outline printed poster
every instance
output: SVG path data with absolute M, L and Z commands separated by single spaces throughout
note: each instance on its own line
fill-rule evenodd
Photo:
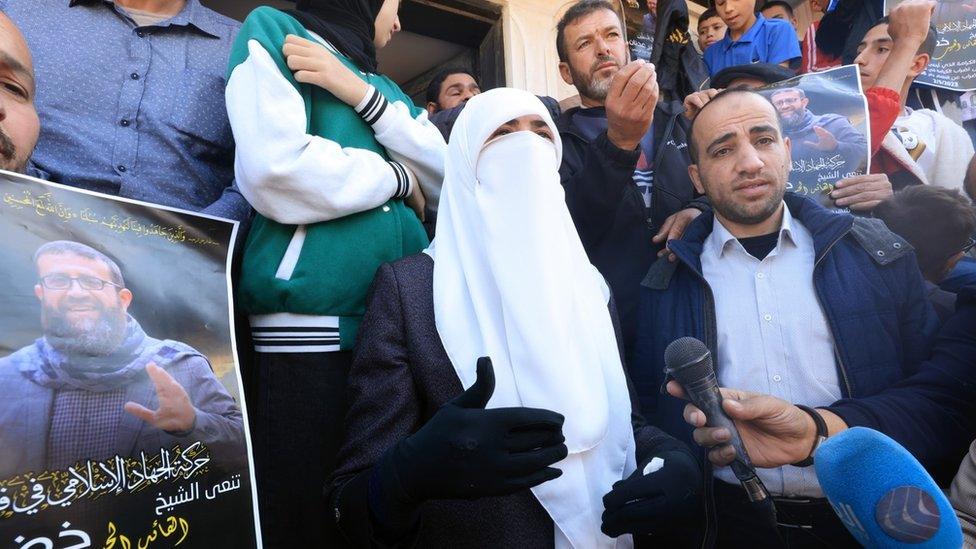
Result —
M 792 145 L 792 168 L 786 189 L 797 194 L 816 197 L 820 203 L 830 208 L 837 208 L 828 194 L 834 190 L 837 181 L 858 175 L 865 175 L 870 168 L 870 136 L 867 101 L 862 92 L 857 66 L 849 65 L 821 72 L 805 74 L 764 87 L 758 91 L 770 99 L 779 114 L 784 136 L 789 138 Z
M 228 266 L 238 225 L 234 222 L 75 189 L 0 171 L 0 229 L 3 260 L 0 270 L 0 410 L 0 549 L 158 549 L 176 547 L 260 547 L 255 487 L 234 337 Z
M 937 33 L 937 41 L 930 63 L 924 72 L 916 78 L 916 82 L 944 89 L 960 91 L 976 90 L 976 0 L 938 0 L 932 21 Z M 885 14 L 905 0 L 885 0 Z

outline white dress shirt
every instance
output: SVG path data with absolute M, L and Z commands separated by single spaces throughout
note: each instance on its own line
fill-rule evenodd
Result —
M 714 296 L 718 337 L 717 342 L 716 373 L 720 386 L 773 395 L 790 402 L 814 407 L 828 405 L 841 398 L 832 334 L 816 294 L 813 279 L 815 252 L 811 234 L 785 208 L 777 246 L 761 261 L 748 253 L 734 236 L 716 218 L 712 232 L 704 243 L 701 259 L 703 274 Z M 774 469 L 758 469 L 759 476 L 772 493 L 777 495 L 823 497 L 814 469 L 785 466 Z M 729 466 L 715 470 L 716 477 L 724 481 L 738 484 Z

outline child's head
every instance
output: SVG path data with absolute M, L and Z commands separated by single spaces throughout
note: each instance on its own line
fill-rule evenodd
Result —
M 714 5 L 715 8 L 721 18 L 733 33 L 744 33 L 753 25 L 756 20 L 755 12 L 756 0 L 715 0 Z
M 701 15 L 699 19 L 697 28 L 699 49 L 704 52 L 706 48 L 723 38 L 726 32 L 727 26 L 714 8 L 707 8 Z
M 374 21 L 374 37 L 373 42 L 376 49 L 380 49 L 386 46 L 396 32 L 400 30 L 400 22 L 398 16 L 398 11 L 401 0 L 383 0 L 382 5 Z
M 768 19 L 781 19 L 791 24 L 796 30 L 797 26 L 797 21 L 792 6 L 787 2 L 783 0 L 772 0 L 765 3 L 761 11 L 764 17 Z
M 888 17 L 884 17 L 866 32 L 858 47 L 858 54 L 854 61 L 858 65 L 863 89 L 867 89 L 873 86 L 892 49 L 893 41 L 888 32 Z M 926 38 L 917 51 L 911 67 L 905 77 L 907 84 L 924 71 L 930 61 L 936 45 L 936 36 L 935 29 L 930 27 Z

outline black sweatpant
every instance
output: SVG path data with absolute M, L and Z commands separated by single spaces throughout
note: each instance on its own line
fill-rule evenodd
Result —
M 248 401 L 264 546 L 268 548 L 324 548 L 343 547 L 341 539 L 323 495 L 323 489 L 334 468 L 336 457 L 344 435 L 347 375 L 353 356 L 349 350 L 325 353 L 255 353 L 253 357 L 254 375 L 253 401 Z

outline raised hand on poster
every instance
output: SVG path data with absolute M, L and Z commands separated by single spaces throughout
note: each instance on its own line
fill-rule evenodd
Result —
M 146 367 L 146 371 L 154 385 L 159 405 L 158 409 L 154 411 L 134 402 L 125 403 L 124 410 L 161 430 L 172 433 L 180 433 L 192 430 L 196 419 L 196 412 L 184 388 L 167 372 L 153 362 L 149 362 Z
M 888 32 L 893 41 L 904 40 L 917 41 L 919 44 L 924 41 L 928 33 L 930 22 L 937 3 L 933 0 L 907 0 L 893 8 L 889 16 Z
M 813 129 L 818 139 L 816 142 L 810 141 L 804 141 L 804 144 L 808 145 L 818 150 L 827 152 L 836 150 L 838 145 L 838 141 L 831 132 L 820 126 L 815 126 Z

